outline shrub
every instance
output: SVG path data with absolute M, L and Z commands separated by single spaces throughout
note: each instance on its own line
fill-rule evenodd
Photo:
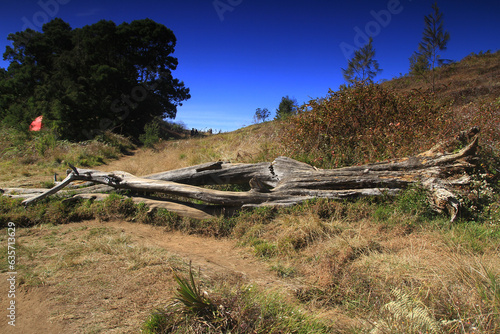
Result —
M 36 134 L 34 139 L 37 152 L 42 156 L 44 156 L 46 151 L 50 149 L 54 149 L 57 145 L 58 144 L 57 139 L 57 135 L 52 131 L 48 131 L 44 130 Z
M 145 133 L 139 136 L 139 140 L 143 143 L 144 146 L 149 147 L 153 147 L 154 145 L 155 144 L 159 142 L 160 138 L 160 126 L 157 121 L 153 121 L 153 122 L 146 124 L 144 128 Z
M 366 85 L 356 84 L 350 87 L 342 86 L 338 92 L 330 91 L 326 99 L 313 100 L 299 109 L 299 115 L 289 119 L 289 124 L 282 136 L 282 143 L 290 155 L 298 159 L 323 167 L 332 167 L 366 163 L 416 153 L 429 146 L 439 135 L 448 116 L 444 109 L 435 105 L 430 96 L 416 91 L 409 93 L 399 93 L 376 84 Z

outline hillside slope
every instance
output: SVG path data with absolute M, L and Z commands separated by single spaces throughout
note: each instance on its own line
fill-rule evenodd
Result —
M 136 333 L 147 327 L 150 333 L 184 332 L 197 333 L 249 332 L 264 333 L 498 333 L 500 329 L 500 203 L 498 174 L 500 85 L 499 74 L 500 52 L 469 57 L 454 65 L 438 70 L 438 89 L 432 97 L 454 115 L 454 123 L 443 129 L 444 136 L 473 125 L 481 126 L 482 162 L 472 171 L 474 182 L 461 200 L 466 212 L 454 223 L 430 210 L 423 189 L 411 188 L 395 198 L 360 199 L 349 201 L 312 201 L 290 208 L 261 208 L 204 221 L 189 220 L 163 210 L 152 210 L 115 195 L 102 202 L 88 200 L 74 201 L 52 198 L 25 209 L 15 200 L 0 196 L 0 223 L 16 223 L 17 321 L 23 333 Z M 271 161 L 288 150 L 281 139 L 289 133 L 288 122 L 273 121 L 247 127 L 234 132 L 203 137 L 163 141 L 151 149 L 128 147 L 123 155 L 109 140 L 75 144 L 51 140 L 50 134 L 37 135 L 25 142 L 14 142 L 15 135 L 4 129 L 0 170 L 2 184 L 50 184 L 54 172 L 63 174 L 69 160 L 79 167 L 75 160 L 106 171 L 121 170 L 141 175 L 217 160 L 244 162 Z M 209 306 L 207 312 L 173 303 L 180 287 L 174 275 L 189 279 L 191 262 L 196 283 Z M 404 77 L 382 84 L 387 88 L 402 92 L 416 90 L 425 93 L 429 86 L 417 78 Z M 3 232 L 0 236 L 0 288 L 7 292 L 8 254 L 8 234 Z M 6 310 L 9 299 L 1 297 L 0 308 Z M 7 322 L 1 322 L 0 332 L 8 332 Z
M 453 106 L 462 106 L 471 102 L 478 103 L 495 102 L 500 95 L 500 51 L 477 54 L 473 53 L 461 60 L 436 69 L 436 94 L 441 100 L 453 102 Z M 430 79 L 430 73 L 425 76 L 412 76 L 406 75 L 381 84 L 402 91 L 407 91 L 415 89 L 420 90 L 426 90 L 431 88 Z

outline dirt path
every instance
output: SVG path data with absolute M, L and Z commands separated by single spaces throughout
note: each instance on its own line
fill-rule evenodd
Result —
M 89 221 L 45 228 L 36 227 L 19 231 L 17 241 L 21 250 L 18 256 L 19 267 L 17 276 L 16 307 L 16 327 L 9 326 L 4 318 L 0 324 L 0 333 L 138 333 L 141 325 L 155 308 L 164 306 L 170 301 L 174 287 L 169 263 L 164 262 L 165 257 L 181 259 L 183 263 L 192 262 L 193 268 L 200 269 L 203 277 L 237 277 L 243 281 L 269 288 L 281 288 L 288 290 L 294 287 L 291 283 L 280 279 L 262 262 L 257 259 L 247 250 L 236 247 L 235 241 L 182 234 L 178 232 L 165 232 L 161 227 L 118 221 L 105 222 Z M 9 302 L 5 292 L 9 289 L 6 273 L 2 273 L 0 284 L 0 309 L 5 310 Z M 135 251 L 124 256 L 129 249 Z M 99 239 L 94 238 L 99 233 Z
M 249 252 L 235 246 L 235 242 L 231 240 L 210 238 L 183 234 L 179 232 L 165 232 L 160 228 L 142 224 L 135 224 L 120 222 L 114 222 L 105 224 L 120 229 L 130 235 L 144 245 L 162 248 L 188 261 L 192 261 L 193 267 L 200 267 L 207 275 L 211 273 L 229 272 L 243 275 L 244 279 L 263 285 L 271 285 L 276 283 L 283 284 L 269 270 L 266 264 L 259 261 L 252 255 Z

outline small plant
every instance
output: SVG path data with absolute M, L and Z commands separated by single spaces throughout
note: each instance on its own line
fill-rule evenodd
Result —
M 175 299 L 178 302 L 182 304 L 187 311 L 196 315 L 202 316 L 211 314 L 215 307 L 207 296 L 207 293 L 202 291 L 200 285 L 195 282 L 192 270 L 191 264 L 190 262 L 189 271 L 189 277 L 186 279 L 174 274 L 174 278 L 178 285 L 177 293 Z
M 274 244 L 270 243 L 267 241 L 261 239 L 257 239 L 251 242 L 254 248 L 255 254 L 256 256 L 261 257 L 269 258 L 273 257 L 277 255 L 277 246 Z
M 49 189 L 55 186 L 55 183 L 52 181 L 43 181 L 41 184 L 41 185 L 43 188 L 47 188 Z
M 296 269 L 293 267 L 285 266 L 281 264 L 278 264 L 274 266 L 273 265 L 271 269 L 275 271 L 279 277 L 285 278 L 290 277 L 294 277 L 296 274 Z
M 166 333 L 168 329 L 167 322 L 168 324 L 168 318 L 167 320 L 168 315 L 162 310 L 157 310 L 151 314 L 148 320 L 143 324 L 142 328 L 142 332 L 147 334 Z
M 425 305 L 421 301 L 397 288 L 395 288 L 390 292 L 396 299 L 384 305 L 384 310 L 390 315 L 375 325 L 375 327 L 370 334 L 387 333 L 442 333 L 442 325 L 433 316 Z

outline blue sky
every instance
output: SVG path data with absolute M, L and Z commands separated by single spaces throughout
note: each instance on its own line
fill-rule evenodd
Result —
M 424 26 L 424 16 L 430 13 L 433 0 L 337 1 L 317 0 L 278 1 L 268 0 L 206 0 L 162 1 L 144 0 L 140 1 L 94 0 L 18 0 L 1 2 L 0 48 L 4 53 L 8 34 L 30 27 L 39 30 L 44 22 L 58 16 L 76 28 L 106 19 L 119 24 L 139 19 L 149 18 L 170 28 L 178 38 L 175 54 L 180 63 L 174 74 L 191 89 L 192 98 L 179 107 L 176 120 L 184 122 L 188 128 L 213 129 L 229 131 L 251 124 L 256 108 L 268 108 L 273 114 L 282 97 L 287 95 L 296 99 L 300 104 L 313 98 L 324 97 L 330 88 L 335 90 L 344 82 L 341 69 L 346 67 L 350 50 L 361 47 L 368 36 L 373 36 L 373 43 L 382 72 L 376 79 L 389 79 L 408 72 L 409 58 L 420 42 Z M 437 2 L 444 15 L 444 26 L 451 36 L 447 50 L 442 54 L 445 59 L 459 60 L 473 52 L 499 49 L 500 38 L 500 1 L 470 1 L 442 0 Z M 0 68 L 9 65 L 0 60 Z

